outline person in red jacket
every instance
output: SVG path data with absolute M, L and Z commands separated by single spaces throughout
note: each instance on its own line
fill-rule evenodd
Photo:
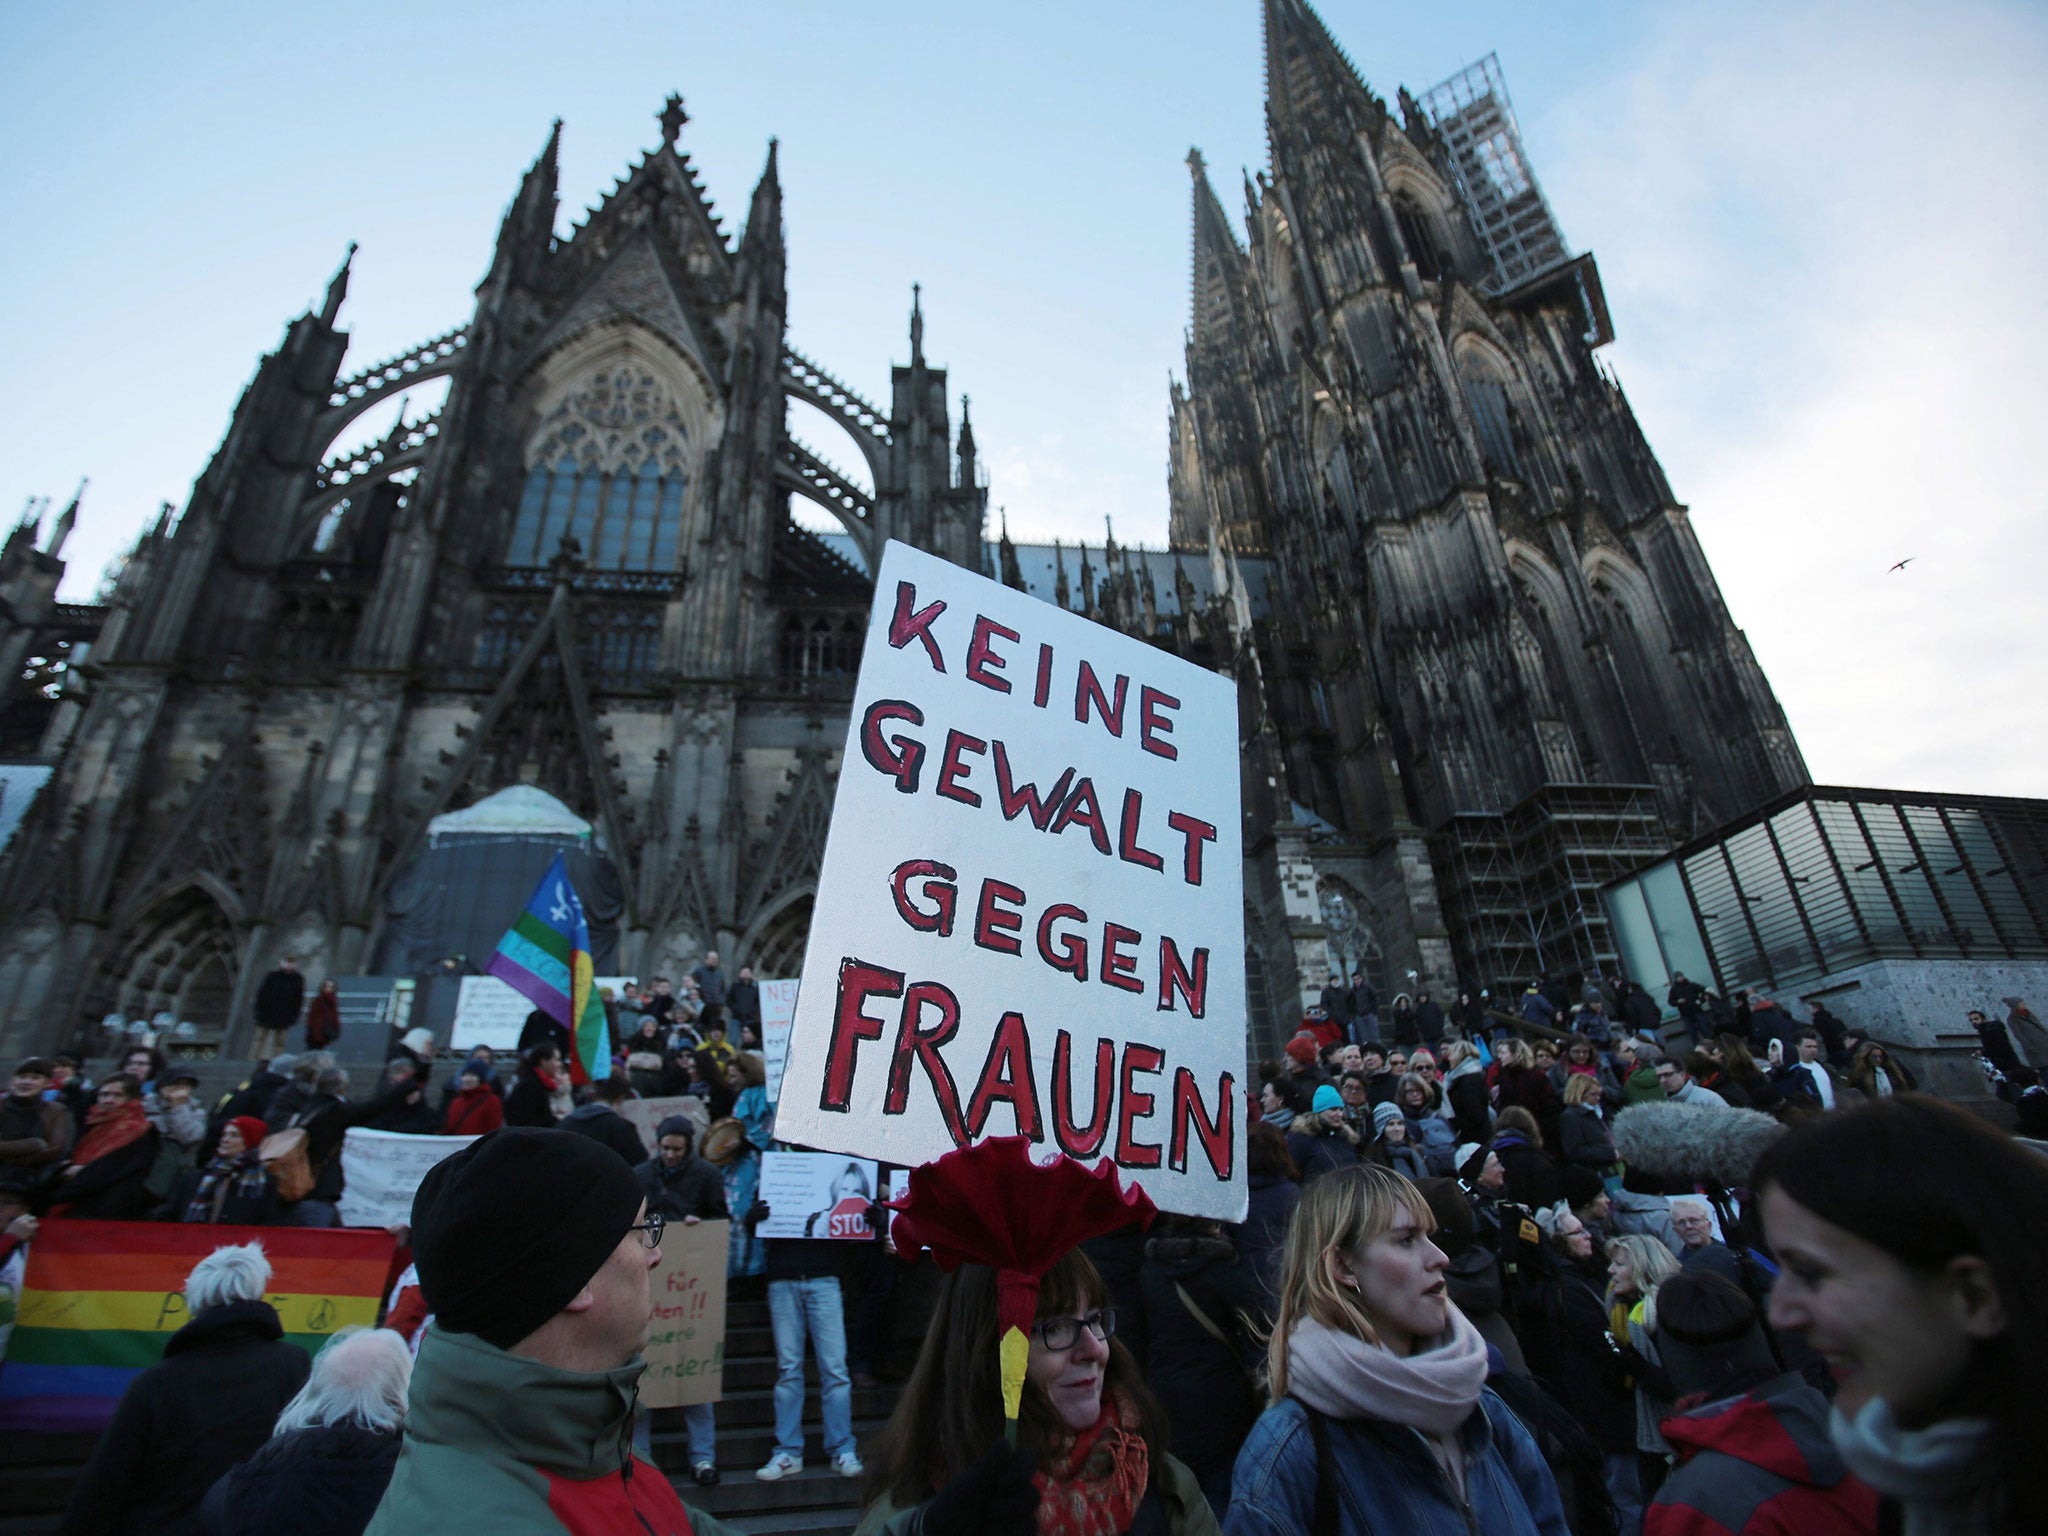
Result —
M 473 1062 L 466 1062 L 457 1079 L 457 1089 L 448 1102 L 443 1128 L 443 1135 L 481 1135 L 500 1128 L 505 1124 L 502 1102 L 484 1079 L 481 1069 Z
M 1740 1286 L 1717 1274 L 1683 1270 L 1657 1290 L 1658 1340 L 1663 1371 L 1684 1410 L 1659 1426 L 1679 1459 L 1644 1517 L 1643 1536 L 1871 1536 L 1878 1528 L 1877 1494 L 1850 1474 L 1829 1434 L 1827 1399 L 1799 1375 L 1785 1372 L 1774 1356 L 1752 1301 Z

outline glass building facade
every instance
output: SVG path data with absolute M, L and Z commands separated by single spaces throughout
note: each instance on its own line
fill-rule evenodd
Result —
M 1793 793 L 1734 824 L 1604 888 L 1600 896 L 1629 975 L 1659 992 L 1674 971 L 1712 984 L 1725 995 L 1735 987 L 1789 989 L 1856 964 L 1883 959 L 2048 959 L 2048 801 L 1817 787 Z

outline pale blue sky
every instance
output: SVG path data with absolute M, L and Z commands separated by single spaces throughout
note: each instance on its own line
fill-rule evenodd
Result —
M 0 203 L 11 215 L 0 263 L 0 516 L 92 477 L 68 590 L 82 595 L 163 499 L 182 505 L 257 358 L 319 293 L 348 240 L 362 242 L 347 310 L 355 368 L 465 321 L 504 206 L 557 115 L 564 118 L 562 231 L 657 137 L 653 112 L 677 88 L 693 114 L 682 141 L 733 232 L 773 134 L 782 139 L 793 344 L 874 398 L 905 353 L 909 283 L 925 284 L 928 354 L 970 395 L 993 492 L 1019 537 L 1100 536 L 1105 512 L 1123 537 L 1163 541 L 1166 375 L 1179 367 L 1189 268 L 1187 147 L 1203 148 L 1227 208 L 1240 207 L 1239 168 L 1264 159 L 1257 0 L 987 6 L 813 3 L 205 5 L 0 5 Z M 1620 338 L 1608 351 L 1822 782 L 2040 794 L 2048 748 L 2048 671 L 2033 585 L 2048 553 L 2048 496 L 2022 463 L 2048 413 L 2048 304 L 2040 281 L 2048 226 L 2048 20 L 2031 5 L 1425 5 L 1329 0 L 1321 13 L 1375 89 L 1418 89 L 1497 49 L 1538 171 L 1570 244 L 1598 255 Z

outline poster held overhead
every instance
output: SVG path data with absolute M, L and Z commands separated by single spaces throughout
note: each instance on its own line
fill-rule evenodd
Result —
M 781 1140 L 911 1166 L 992 1136 L 1023 1135 L 1040 1159 L 1063 1153 L 1089 1163 L 1105 1157 L 1164 1209 L 1236 1221 L 1244 1215 L 1244 950 L 1235 682 L 893 540 L 883 551 L 776 1114 Z

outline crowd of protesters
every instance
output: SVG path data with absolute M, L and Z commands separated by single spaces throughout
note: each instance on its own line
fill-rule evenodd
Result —
M 880 1245 L 758 1237 L 757 1169 L 770 1126 L 748 977 L 707 987 L 699 975 L 621 998 L 615 1075 L 570 1093 L 557 1024 L 536 1014 L 510 1078 L 490 1051 L 468 1054 L 437 1084 L 431 1038 L 406 1037 L 366 1099 L 320 1051 L 274 1063 L 208 1109 L 157 1053 L 139 1048 L 93 1085 L 68 1060 L 23 1062 L 0 1109 L 0 1265 L 17 1260 L 39 1217 L 121 1216 L 245 1225 L 331 1223 L 346 1127 L 526 1137 L 501 1157 L 525 1179 L 511 1215 L 447 1203 L 476 1235 L 415 1242 L 414 1289 L 388 1320 L 419 1352 L 339 1338 L 306 1367 L 265 1303 L 261 1250 L 223 1249 L 193 1274 L 190 1323 L 132 1390 L 81 1482 L 65 1531 L 263 1531 L 317 1488 L 308 1531 L 404 1530 L 456 1497 L 475 1467 L 446 1457 L 465 1435 L 499 1441 L 492 1464 L 619 1483 L 599 1501 L 635 1530 L 722 1529 L 635 1489 L 631 1405 L 564 1410 L 591 1444 L 573 1455 L 541 1424 L 478 1425 L 466 1392 L 569 1389 L 546 1372 L 634 1372 L 632 1328 L 598 1329 L 579 1297 L 640 1275 L 649 1228 L 733 1215 L 733 1282 L 765 1287 L 777 1355 L 776 1442 L 763 1481 L 803 1470 L 806 1392 L 818 1392 L 827 1464 L 864 1484 L 864 1534 L 1454 1531 L 1686 1536 L 1703 1532 L 2045 1531 L 2048 1519 L 2022 1470 L 2048 1426 L 2027 1388 L 2048 1362 L 2048 1161 L 1975 1118 L 1919 1096 L 1908 1064 L 1819 1007 L 1803 1025 L 1761 995 L 1722 1001 L 1677 977 L 1665 1011 L 1637 991 L 1531 985 L 1508 1010 L 1465 993 L 1450 1008 L 1333 983 L 1249 1098 L 1247 1219 L 1234 1225 L 1176 1216 L 1093 1240 L 1055 1262 L 1042 1285 L 1016 1439 L 1005 1440 L 996 1390 L 994 1272 L 967 1265 L 940 1282 L 893 1419 L 863 1461 L 852 1430 L 851 1388 L 884 1370 L 899 1265 Z M 1614 1117 L 1634 1104 L 1764 1114 L 1787 1127 L 1740 1188 L 1656 1175 L 1622 1161 Z M 1995 1085 L 2027 1114 L 2048 1063 L 2048 1032 L 2011 998 L 2003 1022 L 1975 1017 Z M 608 1186 L 602 1229 L 546 1249 L 557 1224 L 598 1220 L 542 1193 L 531 1159 L 568 1159 Z M 617 1109 L 634 1092 L 694 1094 L 705 1110 L 662 1121 L 652 1156 Z M 281 1129 L 304 1129 L 305 1192 L 288 1201 L 261 1149 Z M 468 1241 L 527 1256 L 540 1302 L 513 1304 Z M 686 1412 L 689 1472 L 700 1485 L 719 1481 L 712 1407 Z M 409 1403 L 442 1425 L 396 1484 Z

